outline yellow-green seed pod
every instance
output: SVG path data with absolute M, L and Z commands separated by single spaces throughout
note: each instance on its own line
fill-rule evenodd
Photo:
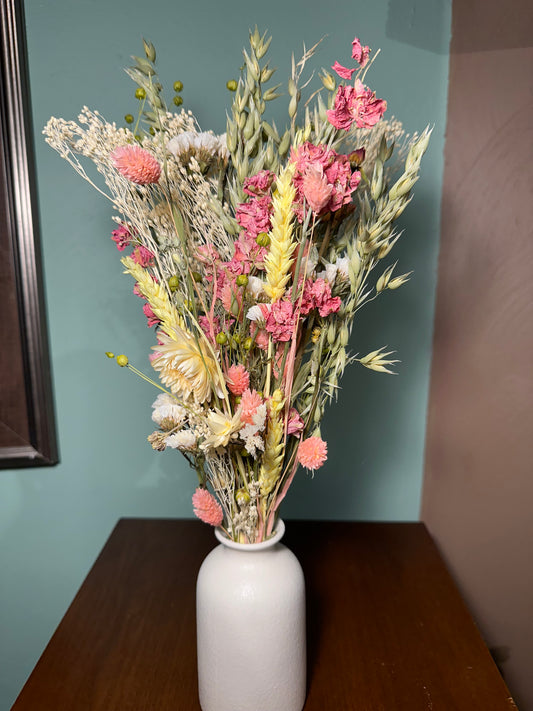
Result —
M 174 82 L 173 87 L 174 91 L 177 93 L 181 92 L 183 89 L 183 83 L 179 80 Z
M 238 84 L 236 80 L 232 79 L 228 80 L 226 84 L 226 88 L 230 91 L 234 92 L 237 90 Z
M 179 285 L 179 277 L 176 275 L 172 275 L 168 280 L 168 285 L 171 291 L 175 291 L 178 289 Z
M 146 90 L 140 87 L 136 89 L 135 93 L 135 97 L 140 100 L 142 100 L 146 98 Z
M 122 354 L 117 356 L 116 360 L 117 364 L 121 367 L 124 367 L 128 365 L 129 361 L 128 357 L 126 355 Z
M 202 275 L 198 272 L 197 271 L 193 271 L 191 274 L 191 275 L 193 279 L 196 283 L 201 283 L 203 279 Z
M 237 286 L 242 287 L 248 286 L 247 285 L 249 281 L 248 276 L 245 274 L 239 274 L 241 275 L 237 276 L 236 281 Z
M 221 332 L 216 335 L 215 339 L 216 343 L 220 345 L 224 345 L 226 344 L 228 340 L 227 335 L 223 332 Z
M 174 104 L 179 107 L 180 106 L 183 104 L 183 99 L 181 96 L 177 95 L 175 97 L 174 95 L 173 102 Z
M 252 346 L 253 342 L 253 339 L 250 337 L 248 337 L 244 340 L 243 345 L 244 349 L 246 350 L 250 350 Z
M 132 124 L 134 122 L 134 118 L 133 115 L 129 114 L 126 114 L 124 118 L 126 123 L 128 124 Z
M 106 352 L 105 354 L 108 358 L 113 359 L 115 356 L 113 352 Z

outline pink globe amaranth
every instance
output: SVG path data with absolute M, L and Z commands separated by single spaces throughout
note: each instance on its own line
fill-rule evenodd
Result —
M 116 148 L 111 154 L 111 158 L 119 173 L 135 184 L 142 185 L 152 184 L 158 182 L 161 174 L 161 168 L 156 158 L 148 151 L 137 145 L 124 145 Z
M 315 470 L 321 467 L 327 459 L 327 443 L 318 436 L 311 436 L 301 442 L 298 448 L 297 457 L 299 463 L 306 468 L 311 470 Z

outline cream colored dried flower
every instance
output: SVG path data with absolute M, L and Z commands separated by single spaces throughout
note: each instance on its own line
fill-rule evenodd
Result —
M 193 397 L 196 402 L 201 403 L 211 399 L 213 391 L 220 397 L 224 397 L 224 380 L 217 363 L 208 353 L 208 348 L 202 345 L 187 331 L 177 326 L 170 330 L 170 335 L 162 331 L 157 334 L 161 343 L 153 347 L 157 354 L 152 363 L 155 370 L 159 372 L 161 381 L 176 395 L 186 400 Z
M 207 420 L 211 434 L 206 438 L 202 444 L 202 449 L 216 449 L 227 446 L 231 440 L 235 438 L 241 426 L 240 411 L 239 409 L 232 418 L 219 410 L 211 410 L 207 416 Z

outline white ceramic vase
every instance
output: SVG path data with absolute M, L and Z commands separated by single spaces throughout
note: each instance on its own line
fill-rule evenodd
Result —
M 301 711 L 305 702 L 306 683 L 305 587 L 302 569 L 295 555 L 280 542 L 285 530 L 284 523 L 279 520 L 273 537 L 263 543 L 241 544 L 232 542 L 218 528 L 215 532 L 220 543 L 205 559 L 199 572 L 197 583 L 197 629 L 199 697 L 202 711 Z

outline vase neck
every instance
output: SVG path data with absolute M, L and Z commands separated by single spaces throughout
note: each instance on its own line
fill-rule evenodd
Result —
M 276 545 L 282 538 L 285 532 L 285 526 L 283 521 L 279 519 L 276 524 L 276 528 L 272 536 L 266 540 L 259 543 L 240 543 L 232 540 L 219 528 L 215 528 L 215 536 L 221 544 L 229 548 L 246 552 L 257 552 L 269 549 Z

